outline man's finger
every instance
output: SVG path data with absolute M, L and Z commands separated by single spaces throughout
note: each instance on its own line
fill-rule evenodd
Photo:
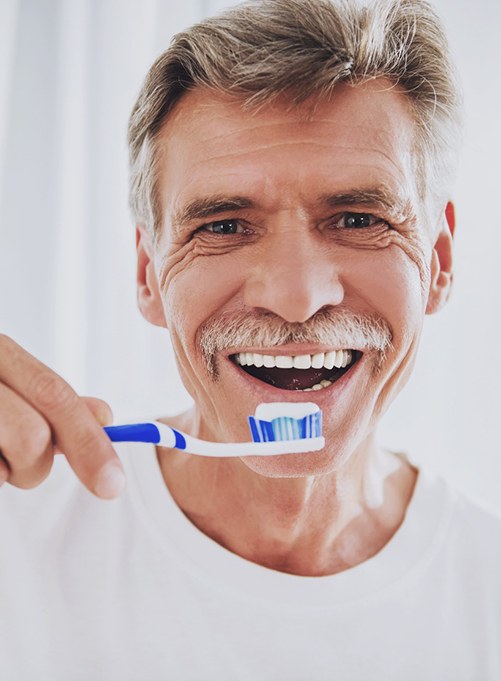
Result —
M 0 382 L 0 450 L 4 467 L 7 471 L 6 479 L 12 484 L 20 488 L 29 489 L 39 485 L 47 476 L 51 470 L 53 458 L 52 434 L 49 426 L 40 414 L 16 393 Z
M 97 421 L 87 403 L 59 376 L 38 360 L 28 353 L 10 338 L 3 336 L 0 339 L 0 355 L 2 359 L 0 366 L 0 380 L 13 390 L 37 410 L 47 422 L 52 432 L 54 443 L 66 456 L 71 466 L 84 485 L 98 496 L 104 498 L 112 498 L 118 496 L 124 488 L 125 478 L 122 466 L 108 438 Z
M 113 421 L 113 413 L 110 406 L 103 400 L 99 398 L 88 396 L 82 396 L 81 398 L 86 404 L 99 424 L 102 426 L 112 425 Z

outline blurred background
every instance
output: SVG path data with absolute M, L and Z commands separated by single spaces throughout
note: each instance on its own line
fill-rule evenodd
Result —
M 177 374 L 167 331 L 147 325 L 136 308 L 134 227 L 127 206 L 126 121 L 142 81 L 153 59 L 166 48 L 172 35 L 198 19 L 234 3 L 215 0 L 185 0 L 181 3 L 157 0 L 0 0 L 0 328 L 63 376 L 82 394 L 93 394 L 110 401 L 117 419 L 149 417 L 179 412 L 191 403 Z M 500 44 L 501 4 L 496 0 L 433 0 L 448 30 L 463 82 L 466 106 L 466 140 L 454 196 L 457 208 L 455 290 L 446 310 L 426 321 L 420 354 L 412 380 L 386 417 L 379 434 L 381 443 L 446 476 L 471 496 L 501 511 L 500 389 L 501 353 L 496 349 L 501 330 L 499 315 L 501 294 L 501 219 L 496 205 L 501 196 L 499 111 L 501 107 Z

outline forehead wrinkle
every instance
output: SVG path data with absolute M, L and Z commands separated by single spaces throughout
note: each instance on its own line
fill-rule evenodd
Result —
M 203 161 L 208 163 L 223 160 L 230 160 L 234 158 L 241 158 L 243 155 L 248 156 L 265 151 L 270 151 L 283 148 L 292 147 L 318 147 L 323 148 L 328 146 L 327 142 L 322 141 L 298 139 L 294 138 L 289 138 L 283 140 L 264 142 L 250 146 L 247 148 L 231 151 L 227 149 L 220 153 L 213 152 Z M 338 149 L 344 149 L 339 144 Z M 351 150 L 347 145 L 346 149 Z M 226 146 L 229 146 L 227 141 Z M 391 160 L 389 156 L 387 158 Z
M 333 145 L 324 140 L 308 139 L 300 139 L 290 136 L 281 140 L 268 141 L 253 145 L 246 148 L 233 151 L 228 149 L 228 142 L 226 139 L 226 149 L 219 154 L 216 150 L 204 159 L 204 162 L 212 162 L 227 159 L 231 159 L 262 152 L 279 148 L 296 147 L 328 148 L 332 151 L 362 154 L 374 154 L 382 157 L 401 172 L 401 167 L 397 164 L 391 150 L 387 151 L 381 148 L 377 148 L 374 146 L 363 146 L 337 142 Z M 203 146 L 208 144 L 213 145 L 214 137 L 208 142 L 202 141 L 199 143 Z

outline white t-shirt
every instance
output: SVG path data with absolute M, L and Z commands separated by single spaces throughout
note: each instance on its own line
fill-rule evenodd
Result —
M 6 485 L 0 490 L 0 672 L 1 681 L 423 681 L 499 681 L 501 677 L 501 520 L 465 500 L 442 481 L 421 472 L 404 523 L 387 545 L 372 559 L 339 574 L 323 577 L 300 577 L 267 569 L 230 553 L 197 529 L 176 506 L 163 481 L 154 448 L 148 445 L 121 445 L 117 448 L 128 474 L 128 486 L 121 498 L 111 501 L 98 500 L 77 481 L 63 457 L 57 457 L 56 469 L 42 486 L 29 492 Z

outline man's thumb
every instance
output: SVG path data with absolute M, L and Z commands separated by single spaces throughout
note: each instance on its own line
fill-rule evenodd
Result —
M 98 422 L 102 426 L 110 425 L 113 421 L 113 414 L 111 408 L 104 400 L 94 397 L 86 396 L 82 396 L 82 400 L 83 400 Z

